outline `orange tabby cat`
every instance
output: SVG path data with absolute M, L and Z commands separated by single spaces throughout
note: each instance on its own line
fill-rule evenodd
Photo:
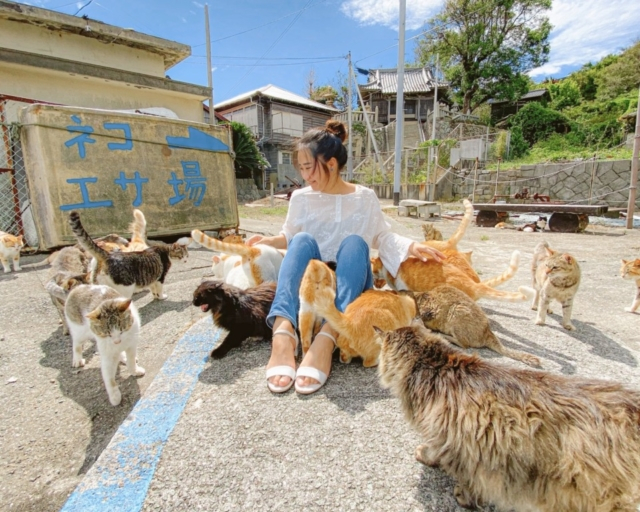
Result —
M 429 291 L 441 284 L 448 284 L 462 291 L 474 300 L 485 298 L 511 302 L 525 301 L 533 294 L 533 290 L 526 287 L 519 287 L 519 292 L 506 292 L 492 288 L 514 276 L 519 260 L 519 254 L 516 250 L 512 256 L 509 268 L 501 275 L 484 282 L 477 282 L 470 275 L 469 270 L 470 266 L 461 263 L 465 260 L 461 257 L 452 257 L 448 255 L 443 264 L 431 259 L 424 261 L 411 256 L 402 263 L 396 277 L 392 276 L 383 265 L 379 257 L 371 259 L 375 287 L 381 287 L 387 284 L 394 290 L 410 290 L 416 292 Z
M 373 327 L 374 323 L 379 327 L 384 325 L 383 329 L 394 329 L 409 325 L 416 314 L 416 304 L 413 297 L 390 291 L 368 290 L 362 294 L 341 313 L 335 306 L 335 280 L 332 276 L 333 272 L 323 263 L 312 259 L 305 273 L 306 280 L 305 291 L 307 304 L 312 301 L 313 308 L 319 317 L 325 318 L 332 328 L 338 332 L 337 345 L 340 350 L 340 360 L 344 363 L 349 363 L 353 357 L 362 357 L 364 367 L 377 366 L 380 349 Z M 313 328 L 307 323 L 303 329 L 301 318 L 300 328 L 302 337 L 303 330 L 307 332 Z M 308 321 L 311 315 L 306 314 Z
M 318 289 L 323 288 L 330 288 L 335 291 L 336 285 L 335 272 L 325 263 L 318 260 L 311 260 L 306 269 L 302 279 L 299 291 L 299 299 L 300 303 L 298 317 L 298 327 L 300 334 L 300 339 L 303 356 L 307 352 L 312 342 L 313 337 L 320 329 L 322 317 L 316 311 L 314 304 L 315 297 Z
M 634 313 L 640 305 L 640 259 L 630 260 L 624 260 L 623 258 L 620 272 L 623 279 L 635 280 L 636 284 L 636 293 L 633 301 L 631 307 L 625 308 L 625 311 Z
M 0 260 L 4 268 L 5 273 L 11 272 L 10 264 L 13 263 L 14 271 L 21 271 L 20 262 L 20 251 L 24 246 L 23 235 L 16 236 L 2 231 L 0 231 Z
M 458 227 L 452 236 L 448 240 L 444 241 L 435 239 L 419 243 L 435 248 L 441 252 L 449 250 L 457 250 L 457 245 L 464 235 L 473 218 L 473 204 L 468 200 L 464 198 L 463 203 L 465 208 L 465 212 Z

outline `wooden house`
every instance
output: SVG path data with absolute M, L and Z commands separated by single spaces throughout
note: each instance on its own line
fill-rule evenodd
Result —
M 491 108 L 491 118 L 494 123 L 500 122 L 506 118 L 517 113 L 522 107 L 531 102 L 540 102 L 545 106 L 551 99 L 549 91 L 546 89 L 538 89 L 536 90 L 530 91 L 523 95 L 517 101 L 501 100 L 496 100 L 490 99 L 488 102 Z
M 253 133 L 258 146 L 270 164 L 272 172 L 277 170 L 277 188 L 290 187 L 292 179 L 302 182 L 302 178 L 295 168 L 293 158 L 294 141 L 310 128 L 321 126 L 337 112 L 336 108 L 314 101 L 273 85 L 268 85 L 261 88 L 239 95 L 215 105 L 215 110 L 229 120 L 240 122 L 248 126 Z

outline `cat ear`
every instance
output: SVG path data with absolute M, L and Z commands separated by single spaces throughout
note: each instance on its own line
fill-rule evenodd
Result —
M 120 312 L 125 312 L 129 307 L 132 301 L 130 300 L 132 299 L 125 299 L 127 300 L 119 301 L 117 308 Z
M 372 326 L 377 335 L 381 337 L 385 337 L 383 336 L 387 333 L 385 331 L 381 329 L 374 325 Z
M 213 263 L 216 264 L 220 263 L 221 259 L 219 256 L 215 255 L 212 258 Z
M 547 247 L 545 247 L 545 250 L 548 256 L 551 256 L 555 254 L 557 252 Z
M 570 264 L 572 264 L 574 262 L 574 258 L 570 255 L 568 254 L 564 254 L 563 256 L 566 262 Z
M 96 309 L 86 314 L 85 317 L 90 320 L 99 320 L 100 318 L 100 312 L 99 308 Z
M 623 265 L 625 265 L 630 261 L 623 259 L 621 260 L 621 261 Z

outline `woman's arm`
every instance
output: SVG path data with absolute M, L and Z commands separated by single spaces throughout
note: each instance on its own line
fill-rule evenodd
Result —
M 267 237 L 260 235 L 254 235 L 246 241 L 246 245 L 251 246 L 257 244 L 261 244 L 273 247 L 277 249 L 287 249 L 287 240 L 284 234 L 278 234 L 280 235 Z

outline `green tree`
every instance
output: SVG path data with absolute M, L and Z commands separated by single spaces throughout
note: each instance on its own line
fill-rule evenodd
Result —
M 442 12 L 427 21 L 427 32 L 419 42 L 416 51 L 417 59 L 422 66 L 432 61 L 435 55 L 439 55 L 440 61 L 455 98 L 462 106 L 464 113 L 469 113 L 480 104 L 491 98 L 513 100 L 527 91 L 530 82 L 525 72 L 541 65 L 548 60 L 549 48 L 548 38 L 551 27 L 546 13 L 551 9 L 551 0 L 447 0 Z
M 243 178 L 256 177 L 264 167 L 269 166 L 268 162 L 260 152 L 256 144 L 252 133 L 247 125 L 232 120 L 230 123 L 233 131 L 232 140 L 233 138 L 233 150 L 235 154 L 234 165 L 237 178 Z
M 568 107 L 571 107 L 580 104 L 581 98 L 580 88 L 577 83 L 570 79 L 566 79 L 556 83 L 552 83 L 548 88 L 552 98 L 551 107 L 561 111 Z

